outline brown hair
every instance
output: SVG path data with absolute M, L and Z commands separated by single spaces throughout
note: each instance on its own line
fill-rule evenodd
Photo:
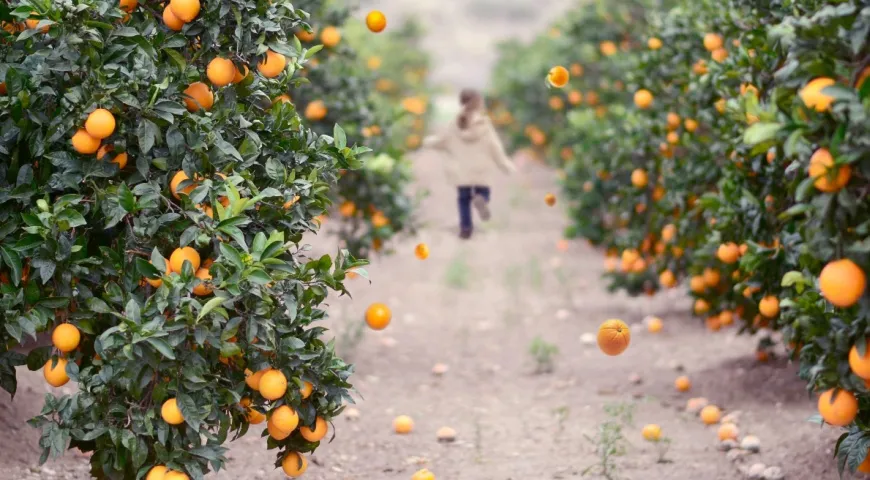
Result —
M 459 98 L 462 111 L 457 118 L 457 124 L 460 129 L 464 129 L 468 128 L 468 124 L 472 113 L 476 112 L 483 108 L 483 96 L 478 91 L 471 89 L 463 89 L 460 94 Z

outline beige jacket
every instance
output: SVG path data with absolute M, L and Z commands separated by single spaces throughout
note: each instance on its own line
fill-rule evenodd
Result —
M 460 129 L 455 121 L 440 134 L 427 137 L 422 146 L 443 151 L 447 154 L 444 160 L 447 177 L 449 181 L 458 186 L 488 185 L 496 167 L 507 173 L 512 173 L 517 170 L 506 154 L 496 131 L 488 117 L 480 113 L 473 113 L 469 119 L 468 129 Z

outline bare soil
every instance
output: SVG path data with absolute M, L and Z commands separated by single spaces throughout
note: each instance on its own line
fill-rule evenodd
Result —
M 472 240 L 458 240 L 455 192 L 443 179 L 438 157 L 421 152 L 415 159 L 416 188 L 430 191 L 419 211 L 426 225 L 418 237 L 395 242 L 396 255 L 375 259 L 370 269 L 371 284 L 358 278 L 352 286 L 353 299 L 332 299 L 327 324 L 336 334 L 340 351 L 356 364 L 357 420 L 342 416 L 335 420 L 335 439 L 315 453 L 305 477 L 311 480 L 370 480 L 409 479 L 418 468 L 430 468 L 440 480 L 533 480 L 577 478 L 600 459 L 594 438 L 608 417 L 604 407 L 630 403 L 634 410 L 633 421 L 621 431 L 627 446 L 625 454 L 614 459 L 619 479 L 720 480 L 742 478 L 738 466 L 759 462 L 781 467 L 789 479 L 837 479 L 832 450 L 838 431 L 806 422 L 816 407 L 789 362 L 778 358 L 762 365 L 753 358 L 756 339 L 736 336 L 734 330 L 711 333 L 688 315 L 690 301 L 677 291 L 651 299 L 608 294 L 599 280 L 603 256 L 584 243 L 573 242 L 565 253 L 555 248 L 566 221 L 559 204 L 551 208 L 543 203 L 544 194 L 559 191 L 553 171 L 518 157 L 519 175 L 493 179 L 492 221 L 479 224 Z M 494 2 L 384 0 L 363 5 L 384 9 L 390 19 L 412 12 L 421 13 L 430 29 L 428 44 L 437 58 L 435 77 L 454 86 L 483 86 L 494 54 L 491 46 L 500 38 L 536 33 L 569 2 L 518 2 L 509 10 Z M 21 390 L 12 402 L 0 401 L 0 480 L 40 478 L 86 479 L 86 459 L 72 452 L 39 468 L 38 433 L 24 423 L 38 411 L 47 388 L 40 374 L 20 370 Z M 762 451 L 734 464 L 717 447 L 716 430 L 683 410 L 689 397 L 705 397 L 728 413 L 739 412 L 740 432 L 760 438 Z M 279 479 L 285 476 L 273 467 L 274 458 L 256 429 L 231 445 L 229 469 L 209 476 L 216 479 Z M 608 357 L 580 339 L 608 318 L 620 318 L 633 326 L 631 347 L 620 357 Z M 386 302 L 394 312 L 392 325 L 380 333 L 362 328 L 365 307 L 375 301 Z M 672 443 L 661 464 L 655 447 L 641 439 L 640 429 L 647 423 L 658 423 Z M 536 343 L 557 347 L 550 373 L 534 373 L 539 364 L 529 350 Z M 392 433 L 391 421 L 402 413 L 415 419 L 415 431 L 403 436 Z M 648 314 L 662 317 L 665 327 L 660 334 L 650 334 L 638 325 Z M 676 393 L 672 383 L 679 374 L 689 375 L 694 385 L 689 393 Z M 446 425 L 459 432 L 454 443 L 438 443 L 435 432 Z M 431 258 L 421 262 L 412 255 L 415 243 L 423 241 L 431 247 Z M 334 251 L 332 237 L 312 239 L 322 250 Z M 430 372 L 437 362 L 450 366 L 441 378 Z

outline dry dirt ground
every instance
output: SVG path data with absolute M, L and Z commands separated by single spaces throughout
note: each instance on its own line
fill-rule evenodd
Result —
M 680 294 L 634 299 L 607 293 L 600 281 L 602 255 L 583 243 L 573 242 L 565 253 L 555 249 L 565 222 L 560 206 L 545 207 L 544 194 L 558 191 L 554 173 L 536 164 L 522 162 L 518 176 L 493 179 L 493 219 L 466 242 L 456 238 L 455 192 L 443 181 L 437 157 L 421 153 L 415 159 L 416 188 L 430 191 L 419 211 L 425 226 L 417 237 L 395 242 L 396 255 L 375 259 L 370 269 L 371 284 L 359 278 L 352 285 L 353 299 L 332 299 L 328 324 L 336 333 L 340 351 L 355 363 L 359 418 L 339 417 L 335 422 L 336 440 L 319 448 L 305 477 L 312 480 L 374 480 L 409 479 L 418 468 L 430 468 L 440 480 L 538 480 L 580 478 L 583 471 L 601 460 L 595 437 L 609 417 L 604 408 L 630 405 L 634 412 L 631 424 L 622 428 L 627 452 L 613 459 L 620 479 L 720 480 L 742 478 L 737 466 L 716 449 L 716 431 L 683 410 L 688 398 L 704 396 L 728 413 L 739 412 L 740 433 L 756 435 L 761 441 L 761 453 L 744 460 L 782 467 L 788 479 L 809 480 L 838 478 L 831 456 L 837 431 L 805 422 L 816 409 L 791 366 L 781 359 L 759 365 L 753 355 L 755 339 L 736 336 L 734 331 L 710 333 L 688 315 L 689 301 Z M 458 86 L 482 86 L 492 58 L 492 44 L 497 38 L 536 31 L 567 2 L 517 2 L 512 11 L 497 7 L 501 2 L 420 1 L 385 0 L 376 3 L 392 17 L 417 10 L 431 26 L 428 44 L 437 58 L 436 78 Z M 24 424 L 36 412 L 47 389 L 40 374 L 20 370 L 21 390 L 13 402 L 0 402 L 0 480 L 48 478 L 85 479 L 85 459 L 72 453 L 38 468 L 37 433 Z M 229 470 L 208 476 L 217 479 L 284 479 L 257 429 L 231 445 Z M 648 314 L 663 317 L 665 329 L 655 336 L 634 325 L 631 347 L 620 357 L 607 357 L 580 339 L 609 317 L 637 325 Z M 394 312 L 393 323 L 382 333 L 362 329 L 364 308 L 376 300 L 389 304 Z M 672 443 L 661 464 L 656 449 L 641 439 L 640 430 L 646 423 L 658 423 Z M 539 363 L 529 352 L 533 344 L 557 347 L 552 373 L 534 373 Z M 402 413 L 415 419 L 415 431 L 403 437 L 392 433 L 391 421 Z M 680 367 L 693 381 L 692 391 L 682 395 L 672 388 Z M 458 431 L 455 443 L 437 443 L 436 431 L 446 425 Z M 413 258 L 413 247 L 420 240 L 429 244 L 432 254 L 426 262 Z M 441 378 L 430 373 L 436 362 L 450 366 Z M 314 241 L 326 249 L 333 240 L 321 238 Z

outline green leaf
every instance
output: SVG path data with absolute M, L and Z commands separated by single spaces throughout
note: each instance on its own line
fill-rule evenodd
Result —
M 227 299 L 220 297 L 214 297 L 205 304 L 197 317 L 197 321 L 200 320 L 216 308 L 222 305 Z
M 344 149 L 347 145 L 347 138 L 345 132 L 337 122 L 334 126 L 333 137 L 335 142 L 335 146 L 339 149 Z
M 744 133 L 743 142 L 750 146 L 759 144 L 774 139 L 776 135 L 783 127 L 783 125 L 779 123 L 759 122 L 749 127 Z
M 220 249 L 221 255 L 226 258 L 229 262 L 239 269 L 244 269 L 244 263 L 242 260 L 240 252 L 230 245 L 226 243 L 220 243 Z
M 148 154 L 154 146 L 160 134 L 160 130 L 158 126 L 149 120 L 143 118 L 139 120 L 136 133 L 138 139 L 139 147 L 143 154 Z
M 173 350 L 171 346 L 164 340 L 157 338 L 150 337 L 145 340 L 165 357 L 173 361 L 176 358 Z

